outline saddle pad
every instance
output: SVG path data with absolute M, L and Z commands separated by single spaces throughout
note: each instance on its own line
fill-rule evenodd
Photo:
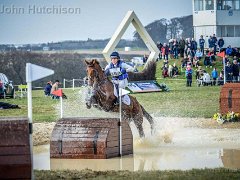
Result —
M 124 95 L 122 98 L 122 102 L 127 105 L 130 105 L 131 101 L 129 96 L 128 95 Z

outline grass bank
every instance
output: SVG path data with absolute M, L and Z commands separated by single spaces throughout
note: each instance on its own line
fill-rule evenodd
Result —
M 155 116 L 182 117 L 203 117 L 207 118 L 212 117 L 213 114 L 219 111 L 219 100 L 220 86 L 214 86 L 198 87 L 194 82 L 192 87 L 185 87 L 185 80 L 177 79 L 158 79 L 158 83 L 165 83 L 170 88 L 170 92 L 161 92 L 147 93 L 131 94 L 136 97 L 137 97 L 138 101 L 144 106 L 147 111 Z M 53 100 L 49 97 L 45 97 L 43 94 L 43 90 L 33 90 L 33 122 L 52 122 L 56 121 L 58 115 L 55 106 L 60 102 L 57 100 Z M 23 116 L 27 117 L 27 99 L 25 96 L 24 98 L 10 99 L 1 99 L 1 102 L 5 102 L 13 104 L 18 104 L 22 109 L 12 109 L 0 110 L 0 116 Z M 70 97 L 75 95 L 77 90 L 73 91 L 72 89 L 64 89 L 65 94 Z
M 56 171 L 36 170 L 34 171 L 35 177 L 35 179 L 90 179 L 105 179 L 103 180 L 112 179 L 135 179 L 140 180 L 140 179 L 144 180 L 157 179 L 187 179 L 202 180 L 202 179 L 206 180 L 219 179 L 217 180 L 228 179 L 234 180 L 236 179 L 240 179 L 240 170 L 230 170 L 221 168 L 219 169 L 196 169 L 185 171 L 176 170 L 166 171 L 139 171 L 135 172 L 125 171 L 93 171 L 88 169 L 80 171 L 72 171 L 68 170 L 62 171 Z

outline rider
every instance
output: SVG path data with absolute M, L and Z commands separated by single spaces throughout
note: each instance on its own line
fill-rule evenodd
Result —
M 135 68 L 127 64 L 121 60 L 118 52 L 112 52 L 110 56 L 111 58 L 111 63 L 108 64 L 105 68 L 105 74 L 112 77 L 112 81 L 114 85 L 114 94 L 117 98 L 115 105 L 119 104 L 119 88 L 120 88 L 124 89 L 128 84 L 128 76 L 127 72 L 133 72 Z

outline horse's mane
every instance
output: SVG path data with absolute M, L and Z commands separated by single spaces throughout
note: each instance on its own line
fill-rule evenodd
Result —
M 154 80 L 157 78 L 155 77 L 156 71 L 156 63 L 155 61 L 151 61 L 147 63 L 142 72 L 128 72 L 129 80 L 130 81 L 139 81 L 150 80 Z

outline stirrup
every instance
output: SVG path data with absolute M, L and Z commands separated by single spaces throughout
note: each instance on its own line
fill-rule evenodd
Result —
M 114 101 L 114 106 L 118 106 L 119 104 L 119 102 L 117 100 L 115 103 Z
M 115 99 L 117 100 L 113 103 L 115 105 L 113 106 L 118 106 L 119 104 L 119 99 Z

